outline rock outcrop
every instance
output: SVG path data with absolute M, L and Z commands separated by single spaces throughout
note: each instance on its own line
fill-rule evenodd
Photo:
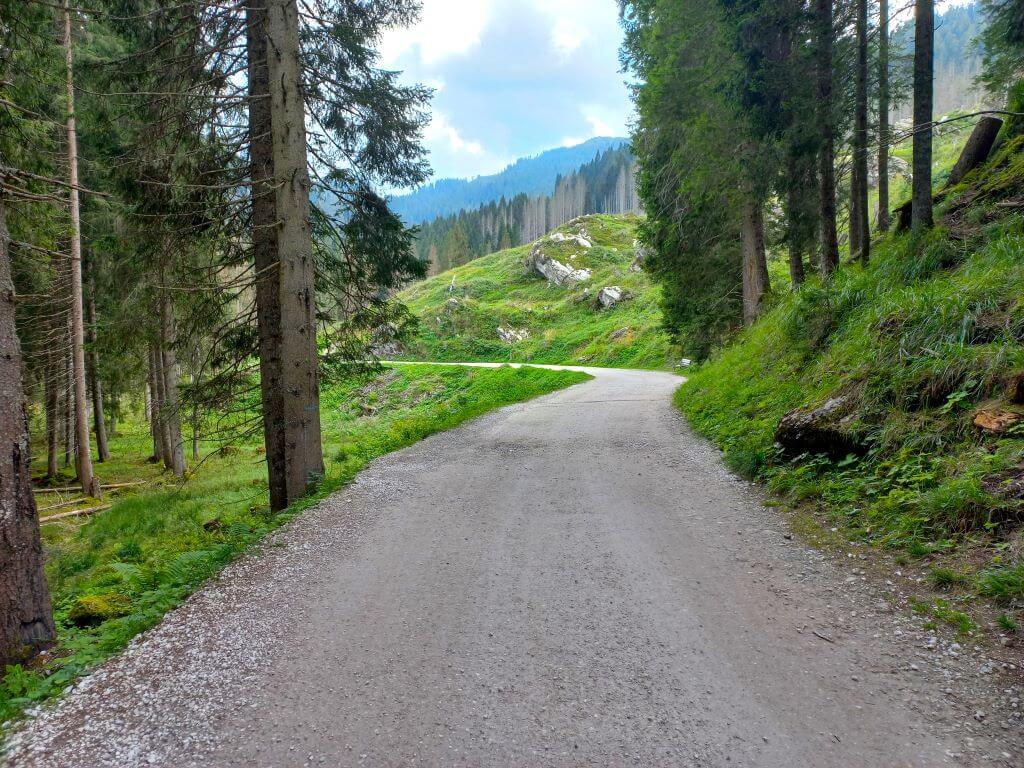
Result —
M 598 294 L 597 299 L 599 306 L 604 309 L 610 309 L 622 302 L 630 299 L 631 295 L 618 286 L 606 286 L 601 289 Z
M 775 440 L 785 456 L 794 457 L 806 454 L 823 454 L 835 459 L 840 459 L 852 454 L 863 454 L 864 446 L 853 426 L 853 399 L 848 395 L 838 395 L 830 398 L 823 404 L 814 408 L 800 408 L 787 413 L 780 421 L 775 433 Z
M 517 330 L 510 326 L 508 327 L 499 326 L 496 331 L 501 340 L 509 344 L 515 344 L 529 338 L 529 332 L 527 329 Z
M 565 242 L 563 241 L 553 240 L 554 236 L 538 242 L 531 251 L 526 264 L 527 268 L 546 278 L 552 284 L 567 288 L 572 287 L 589 279 L 592 273 L 589 269 L 577 269 L 567 265 L 555 259 L 545 251 L 545 244 L 551 242 Z

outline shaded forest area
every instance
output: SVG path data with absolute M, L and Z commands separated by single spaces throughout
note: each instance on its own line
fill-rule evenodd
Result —
M 181 482 L 212 456 L 247 438 L 261 440 L 272 513 L 285 509 L 317 487 L 325 473 L 320 414 L 320 384 L 344 379 L 384 329 L 398 329 L 408 314 L 386 296 L 426 271 L 412 249 L 412 235 L 375 190 L 419 185 L 430 171 L 420 143 L 429 89 L 398 85 L 396 73 L 378 68 L 376 46 L 384 29 L 413 23 L 419 8 L 412 0 L 254 0 L 242 6 L 217 0 L 98 0 L 81 7 L 68 0 L 0 0 L 0 439 L 5 457 L 0 476 L 0 664 L 26 659 L 54 642 L 56 629 L 46 583 L 34 489 L 77 485 L 90 510 L 99 497 L 118 491 L 104 477 L 110 447 L 125 417 L 149 425 L 152 462 Z
M 936 20 L 934 2 L 915 1 L 913 67 L 907 83 L 889 35 L 899 8 L 885 0 L 826 0 L 781 2 L 696 0 L 682 3 L 624 0 L 620 3 L 626 34 L 622 63 L 640 81 L 635 94 L 639 117 L 632 143 L 639 162 L 639 197 L 647 215 L 640 237 L 655 254 L 644 265 L 661 285 L 667 326 L 696 358 L 705 357 L 740 324 L 751 325 L 763 311 L 773 292 L 766 255 L 783 252 L 789 264 L 789 282 L 797 289 L 815 272 L 824 282 L 851 264 L 868 265 L 874 238 L 899 224 L 922 236 L 934 226 L 933 141 L 939 118 L 934 107 Z M 986 25 L 982 33 L 985 87 L 1000 106 L 979 125 L 989 139 L 969 144 L 984 151 L 967 159 L 961 173 L 987 157 L 998 129 L 1003 145 L 1021 132 L 1021 6 L 1009 0 L 990 0 L 982 4 Z M 891 198 L 893 145 L 906 141 L 913 145 L 910 167 L 900 172 L 911 179 L 911 202 Z M 891 125 L 892 108 L 904 100 L 912 106 L 913 124 L 906 132 Z M 892 210 L 904 203 L 897 222 Z

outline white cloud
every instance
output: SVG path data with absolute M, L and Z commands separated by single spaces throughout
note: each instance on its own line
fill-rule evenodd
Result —
M 410 30 L 389 33 L 383 41 L 383 65 L 402 71 L 401 82 L 434 86 L 433 119 L 425 133 L 424 142 L 437 178 L 472 176 L 494 172 L 516 158 L 532 155 L 561 144 L 572 147 L 596 135 L 623 135 L 633 108 L 619 68 L 618 50 L 622 37 L 616 0 L 424 0 L 421 20 Z
M 419 22 L 411 28 L 390 30 L 385 33 L 380 47 L 382 62 L 385 66 L 393 66 L 406 54 L 416 51 L 421 62 L 432 64 L 448 57 L 466 53 L 479 43 L 480 37 L 491 17 L 492 5 L 491 0 L 424 0 Z
M 434 111 L 431 122 L 425 129 L 423 135 L 427 142 L 436 142 L 440 140 L 446 140 L 451 151 L 458 153 L 462 152 L 472 155 L 481 155 L 484 150 L 480 143 L 464 139 L 459 132 L 451 123 L 445 115 L 440 112 Z
M 564 60 L 581 46 L 587 38 L 587 31 L 581 27 L 578 20 L 559 18 L 553 26 L 551 33 L 551 42 L 559 56 Z
M 591 126 L 592 136 L 596 136 L 609 137 L 618 135 L 622 133 L 621 129 L 617 130 L 600 118 L 593 115 L 589 115 L 585 117 Z

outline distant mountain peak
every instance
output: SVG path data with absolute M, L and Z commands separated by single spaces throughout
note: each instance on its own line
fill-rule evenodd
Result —
M 519 194 L 546 195 L 554 191 L 558 177 L 574 172 L 605 151 L 623 146 L 629 139 L 618 137 L 596 137 L 576 146 L 555 148 L 515 161 L 499 173 L 467 179 L 439 179 L 411 193 L 394 197 L 391 201 L 393 209 L 409 224 L 418 224 L 505 198 L 509 199 Z

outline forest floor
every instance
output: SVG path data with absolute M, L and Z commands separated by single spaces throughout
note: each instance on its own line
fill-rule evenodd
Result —
M 10 758 L 19 768 L 276 765 L 638 765 L 848 768 L 1019 765 L 1024 748 L 1019 709 L 1022 687 L 1013 661 L 961 641 L 948 628 L 926 630 L 905 613 L 907 581 L 874 575 L 854 551 L 828 555 L 802 543 L 752 486 L 726 471 L 716 450 L 690 431 L 670 401 L 681 380 L 669 373 L 594 369 L 592 381 L 492 413 L 375 461 L 348 487 L 298 516 L 80 684 L 14 735 Z
M 54 695 L 104 659 L 122 649 L 137 634 L 157 624 L 165 613 L 236 557 L 303 509 L 349 482 L 370 460 L 499 406 L 523 400 L 587 379 L 580 373 L 511 369 L 483 370 L 422 366 L 361 373 L 324 386 L 321 401 L 327 475 L 318 495 L 280 514 L 269 514 L 261 435 L 248 428 L 250 412 L 243 408 L 232 423 L 208 424 L 208 438 L 201 443 L 202 462 L 192 467 L 185 482 L 178 481 L 148 459 L 153 450 L 148 430 L 139 415 L 119 428 L 120 434 L 111 442 L 112 458 L 96 467 L 105 484 L 129 483 L 109 495 L 96 513 L 46 520 L 48 516 L 98 506 L 81 502 L 53 509 L 61 495 L 74 502 L 79 494 L 38 489 L 47 571 L 59 633 L 58 647 L 38 658 L 30 668 L 9 667 L 0 679 L 0 724 Z

